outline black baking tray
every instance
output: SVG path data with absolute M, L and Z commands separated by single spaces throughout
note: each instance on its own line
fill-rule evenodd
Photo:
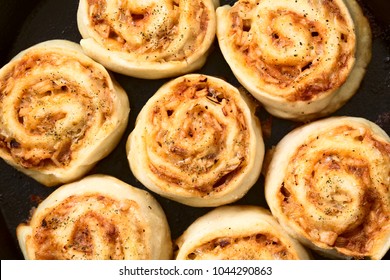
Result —
M 0 0 L 0 67 L 4 66 L 11 58 L 21 51 L 37 43 L 52 39 L 67 39 L 78 43 L 81 38 L 77 28 L 76 15 L 79 0 Z M 360 3 L 369 19 L 373 33 L 373 42 L 372 59 L 360 88 L 354 97 L 344 106 L 332 115 L 343 115 L 363 117 L 376 123 L 388 133 L 390 132 L 390 18 L 388 14 L 390 10 L 390 0 L 361 0 Z M 27 220 L 33 207 L 55 190 L 41 185 L 32 179 L 17 171 L 0 160 L 0 259 L 23 259 L 17 241 L 15 231 L 18 224 Z M 141 189 L 146 189 L 133 176 L 129 167 L 125 151 L 125 143 L 129 134 L 133 130 L 136 117 L 145 103 L 167 79 L 155 80 L 145 80 L 128 77 L 114 73 L 116 79 L 128 93 L 131 107 L 130 117 L 127 129 L 121 141 L 115 150 L 106 158 L 99 162 L 90 174 L 101 173 L 113 176 Z M 165 211 L 171 229 L 172 239 L 176 238 L 198 217 L 211 210 L 210 208 L 195 208 L 177 203 L 154 194 Z M 267 149 L 277 144 L 285 134 L 302 124 L 273 117 L 260 108 L 257 113 L 265 129 L 264 140 Z M 240 86 L 224 59 L 219 49 L 217 41 L 215 41 L 205 66 L 197 72 L 224 78 L 228 82 L 238 87 Z M 233 204 L 249 204 L 267 207 L 264 196 L 263 187 L 264 178 L 261 176 L 259 180 L 243 198 Z M 223 4 L 232 4 L 236 1 L 219 1 Z M 383 259 L 390 259 L 389 251 Z M 314 254 L 316 258 L 320 257 Z

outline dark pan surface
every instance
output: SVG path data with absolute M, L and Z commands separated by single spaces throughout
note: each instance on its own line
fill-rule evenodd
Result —
M 0 68 L 21 51 L 37 43 L 52 39 L 67 39 L 78 43 L 81 38 L 77 28 L 76 15 L 78 0 L 32 0 L 28 1 L 20 0 L 0 0 Z M 358 93 L 343 107 L 333 115 L 346 115 L 363 117 L 376 123 L 389 133 L 390 127 L 390 19 L 387 13 L 390 9 L 390 2 L 386 0 L 360 0 L 364 10 L 370 21 L 373 32 L 373 57 Z M 0 159 L 0 207 L 1 211 L 0 220 L 0 259 L 19 259 L 23 258 L 17 243 L 15 229 L 18 224 L 27 220 L 31 209 L 56 189 L 43 186 L 9 166 Z M 166 80 L 149 81 L 114 74 L 118 81 L 128 93 L 131 107 L 130 117 L 127 129 L 119 145 L 109 156 L 100 162 L 90 173 L 101 173 L 113 176 L 139 188 L 145 189 L 133 176 L 129 168 L 125 151 L 125 143 L 129 134 L 133 129 L 136 117 L 144 104 Z M 183 205 L 161 197 L 155 194 L 156 199 L 160 202 L 166 214 L 171 228 L 172 238 L 176 238 L 198 217 L 211 210 L 210 208 L 195 208 Z M 258 114 L 263 124 L 271 124 L 271 135 L 265 135 L 264 139 L 267 149 L 276 144 L 287 133 L 301 124 L 272 117 L 263 110 L 259 110 Z M 215 42 L 206 64 L 199 72 L 215 76 L 222 77 L 235 86 L 240 86 L 230 70 Z M 249 204 L 267 207 L 263 192 L 263 178 L 262 176 L 245 197 L 234 204 Z M 221 1 L 221 4 L 231 4 L 236 1 Z M 390 259 L 389 251 L 384 259 Z

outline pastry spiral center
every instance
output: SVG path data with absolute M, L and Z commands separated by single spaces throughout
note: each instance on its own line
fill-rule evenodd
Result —
M 92 36 L 99 42 L 101 42 L 110 49 L 121 52 L 127 52 L 128 55 L 136 55 L 137 60 L 166 62 L 167 61 L 181 61 L 195 52 L 195 46 L 201 45 L 206 35 L 208 23 L 210 19 L 209 10 L 202 1 L 193 1 L 173 0 L 163 1 L 159 0 L 137 1 L 128 0 L 124 1 L 88 0 L 90 20 L 92 26 L 98 36 Z
M 380 142 L 371 136 L 366 130 L 347 127 L 338 127 L 333 130 L 325 132 L 317 137 L 308 141 L 299 148 L 289 165 L 287 174 L 281 188 L 281 194 L 283 210 L 289 216 L 315 240 L 331 246 L 339 246 L 351 248 L 358 246 L 357 251 L 365 252 L 370 249 L 368 239 L 375 238 L 367 233 L 381 227 L 379 220 L 383 222 L 384 217 L 388 218 L 389 200 L 388 194 L 390 167 L 389 146 Z M 354 241 L 344 245 L 344 236 L 353 236 Z
M 146 248 L 144 232 L 142 230 L 142 222 L 138 220 L 136 212 L 138 208 L 136 204 L 132 201 L 128 200 L 121 202 L 116 201 L 107 197 L 91 195 L 84 196 L 72 196 L 68 198 L 56 207 L 47 212 L 39 220 L 40 225 L 34 228 L 32 239 L 36 246 L 36 259 L 122 259 L 145 258 L 148 253 L 145 248 Z
M 249 141 L 249 134 L 244 116 L 235 99 L 228 93 L 224 93 L 224 89 L 216 88 L 206 82 L 194 85 L 187 81 L 177 85 L 174 90 L 175 94 L 167 95 L 157 103 L 154 108 L 151 120 L 152 125 L 147 137 L 148 154 L 151 164 L 151 169 L 160 177 L 164 177 L 169 182 L 181 188 L 207 194 L 222 187 L 234 178 L 234 174 L 246 166 Z
M 228 35 L 238 56 L 244 61 L 246 66 L 255 72 L 260 79 L 258 83 L 260 88 L 274 95 L 286 98 L 290 101 L 301 100 L 310 100 L 316 95 L 326 92 L 343 84 L 352 68 L 354 61 L 355 43 L 354 26 L 346 8 L 341 1 L 336 2 L 330 1 L 285 1 L 259 0 L 257 1 L 239 1 L 232 8 L 230 12 L 230 18 L 232 26 Z
M 15 66 L 10 70 L 0 84 L 1 121 L 2 125 L 0 137 L 0 147 L 7 150 L 18 163 L 27 168 L 49 166 L 65 166 L 71 161 L 73 152 L 77 150 L 84 141 L 89 141 L 113 114 L 113 102 L 107 74 L 86 62 L 77 61 L 70 56 L 49 52 L 44 55 L 29 54 L 21 58 Z

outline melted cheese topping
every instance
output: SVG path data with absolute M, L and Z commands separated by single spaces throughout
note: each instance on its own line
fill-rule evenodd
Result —
M 197 260 L 209 260 L 213 259 L 226 260 L 291 260 L 296 258 L 296 256 L 289 252 L 285 244 L 282 243 L 275 237 L 259 233 L 253 236 L 237 237 L 224 237 L 213 240 L 201 246 L 188 255 L 188 259 Z
M 203 65 L 207 51 L 213 41 L 215 34 L 215 9 L 213 1 L 207 0 L 189 1 L 185 0 L 165 1 L 158 0 L 136 1 L 82 0 L 79 7 L 78 18 L 79 29 L 82 35 L 86 40 L 82 40 L 81 44 L 88 54 L 99 59 L 102 64 L 116 71 L 132 76 L 144 78 L 154 78 L 155 73 L 159 78 L 176 75 L 176 72 L 188 72 L 196 69 Z M 97 53 L 91 48 L 97 44 L 103 49 Z M 137 71 L 145 67 L 149 72 Z M 94 43 L 90 44 L 92 39 Z
M 390 238 L 390 142 L 383 132 L 379 133 L 371 129 L 374 124 L 356 122 L 353 118 L 346 118 L 332 121 L 327 128 L 324 121 L 321 125 L 311 124 L 306 130 L 311 130 L 310 135 L 294 135 L 301 144 L 294 146 L 294 151 L 286 159 L 286 163 L 283 174 L 270 170 L 267 188 L 271 189 L 267 198 L 276 210 L 277 216 L 282 215 L 287 224 L 305 238 L 320 248 L 332 248 L 343 254 L 357 258 L 368 257 L 373 257 L 383 248 L 387 252 L 386 244 Z M 279 186 L 273 185 L 273 176 L 278 176 L 282 178 Z M 281 157 L 280 151 L 276 151 L 274 157 Z M 283 144 L 288 145 L 287 139 Z
M 33 214 L 29 223 L 19 225 L 17 229 L 17 236 L 24 255 L 28 259 L 153 259 L 170 258 L 172 251 L 169 230 L 165 216 L 157 202 L 146 192 L 132 187 L 112 177 L 101 175 L 94 175 L 77 182 L 62 186 L 54 192 L 40 204 Z
M 201 75 L 188 75 L 177 79 L 163 86 L 148 102 L 138 117 L 136 127 L 129 138 L 128 147 L 130 165 L 134 173 L 145 185 L 160 193 L 176 199 L 190 197 L 208 200 L 230 192 L 241 184 L 245 185 L 240 193 L 235 193 L 237 199 L 253 184 L 259 175 L 263 153 L 263 146 L 260 129 L 253 115 L 237 90 L 221 80 Z
M 292 118 L 306 118 L 300 115 L 312 114 L 327 107 L 332 97 L 347 80 L 351 73 L 355 64 L 356 51 L 358 43 L 356 36 L 357 32 L 361 32 L 359 23 L 353 21 L 356 15 L 356 21 L 365 20 L 359 8 L 352 0 L 347 5 L 342 1 L 292 1 L 257 0 L 253 1 L 237 1 L 233 7 L 227 6 L 219 8 L 217 12 L 218 20 L 218 37 L 223 54 L 237 77 L 257 99 L 264 103 L 269 111 L 278 116 Z M 367 22 L 364 31 L 361 38 L 370 37 L 369 27 Z M 283 107 L 278 106 L 280 102 L 284 103 Z M 369 45 L 365 45 L 365 52 Z
M 213 210 L 198 219 L 175 241 L 178 248 L 176 253 L 177 259 L 206 260 L 283 260 L 307 259 L 308 255 L 300 244 L 288 236 L 268 211 L 262 208 L 253 206 L 224 206 Z
M 50 209 L 46 215 L 41 215 L 38 226 L 34 228 L 31 241 L 36 246 L 35 259 L 128 259 L 129 257 L 143 259 L 147 257 L 147 252 L 145 246 L 142 246 L 146 239 L 142 230 L 144 226 L 137 216 L 133 214 L 138 211 L 136 202 L 129 200 L 124 200 L 119 203 L 111 199 L 97 194 L 92 195 L 78 196 L 71 196 L 54 209 Z
M 100 65 L 83 55 L 78 45 L 65 41 L 49 41 L 33 47 L 23 52 L 2 69 L 0 73 L 0 155 L 30 175 L 35 176 L 34 172 L 47 175 L 44 179 L 37 174 L 35 178 L 45 184 L 51 185 L 72 180 L 81 174 L 70 171 L 79 162 L 89 167 L 88 159 L 90 150 L 98 146 L 108 146 L 99 153 L 104 157 L 107 151 L 111 150 L 126 126 L 129 108 L 127 95 L 118 85 L 113 83 L 107 71 Z M 68 179 L 58 173 L 68 169 Z M 105 137 L 113 143 L 102 143 Z M 51 178 L 52 174 L 58 178 Z M 93 158 L 92 163 L 97 161 Z

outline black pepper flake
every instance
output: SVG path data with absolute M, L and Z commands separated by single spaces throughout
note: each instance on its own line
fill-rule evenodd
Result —
M 228 240 L 222 240 L 219 242 L 219 246 L 222 248 L 226 247 L 226 246 L 230 245 L 230 241 Z
M 310 68 L 312 64 L 312 62 L 310 62 L 303 67 L 302 68 L 301 70 L 302 72 Z
M 16 148 L 20 148 L 20 146 L 21 146 L 19 142 L 18 142 L 14 139 L 13 138 L 10 142 L 10 144 L 11 148 L 18 149 Z

